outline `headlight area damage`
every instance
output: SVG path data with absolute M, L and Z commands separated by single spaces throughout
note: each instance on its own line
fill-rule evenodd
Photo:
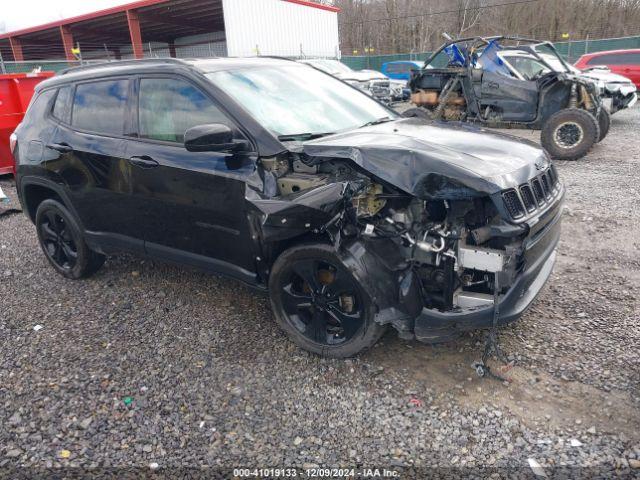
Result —
M 302 144 L 291 144 L 287 156 L 262 161 L 262 181 L 247 190 L 254 236 L 263 250 L 259 254 L 261 276 L 268 278 L 270 261 L 292 240 L 307 236 L 311 242 L 323 236 L 335 249 L 342 261 L 367 292 L 375 306 L 375 322 L 393 325 L 403 338 L 432 342 L 444 340 L 461 330 L 492 326 L 495 296 L 499 300 L 499 324 L 517 319 L 539 291 L 549 275 L 555 259 L 554 250 L 559 237 L 561 206 L 564 191 L 555 171 L 546 158 L 538 171 L 531 163 L 505 175 L 492 178 L 481 177 L 458 164 L 433 160 L 434 151 L 427 156 L 407 149 L 343 147 L 313 141 Z

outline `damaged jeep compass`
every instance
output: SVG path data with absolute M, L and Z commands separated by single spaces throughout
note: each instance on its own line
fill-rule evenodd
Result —
M 216 272 L 268 291 L 276 321 L 295 343 L 311 352 L 334 357 L 349 357 L 374 344 L 390 324 L 404 338 L 430 342 L 443 341 L 464 330 L 489 327 L 516 320 L 533 300 L 551 273 L 558 241 L 564 188 L 546 153 L 532 143 L 465 124 L 431 122 L 420 118 L 404 118 L 355 88 L 309 66 L 278 58 L 124 61 L 71 69 L 40 84 L 25 118 L 16 131 L 17 188 L 24 210 L 34 223 L 44 255 L 55 270 L 71 280 L 86 277 L 100 269 L 107 254 L 124 251 Z

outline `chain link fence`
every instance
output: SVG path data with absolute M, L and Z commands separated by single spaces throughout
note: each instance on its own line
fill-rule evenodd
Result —
M 557 42 L 554 44 L 560 54 L 569 62 L 574 63 L 583 54 L 601 51 L 612 50 L 640 48 L 640 36 L 627 37 L 592 40 L 588 39 L 575 41 Z M 342 56 L 341 61 L 355 70 L 370 69 L 379 71 L 384 63 L 392 61 L 407 60 L 424 62 L 432 52 L 428 52 L 396 54 L 351 56 Z M 434 66 L 440 66 L 447 60 L 443 57 L 439 65 L 437 60 Z
M 591 40 L 589 39 L 554 43 L 559 53 L 572 63 L 585 53 L 609 50 L 640 48 L 640 36 Z M 18 73 L 29 72 L 39 69 L 43 71 L 53 71 L 57 72 L 80 64 L 97 63 L 116 60 L 113 56 L 102 56 L 98 58 L 85 58 L 77 61 L 57 60 L 39 60 L 19 62 L 11 61 L 0 61 L 0 69 L 2 73 Z M 414 52 L 410 53 L 354 56 L 342 56 L 341 61 L 355 70 L 369 69 L 376 70 L 381 70 L 383 64 L 390 61 L 407 60 L 423 62 L 432 52 Z M 178 44 L 174 47 L 176 58 L 208 58 L 220 56 L 226 56 L 226 46 L 223 41 L 216 41 L 212 40 L 200 43 Z M 167 44 L 153 44 L 149 43 L 144 45 L 144 58 L 159 58 L 171 56 L 171 52 Z M 129 45 L 123 45 L 121 59 L 130 59 L 134 57 Z M 447 58 L 443 55 L 434 62 L 434 66 L 444 66 Z M 305 52 L 301 50 L 299 57 L 313 58 L 312 52 Z M 256 46 L 256 55 L 260 54 L 259 46 Z

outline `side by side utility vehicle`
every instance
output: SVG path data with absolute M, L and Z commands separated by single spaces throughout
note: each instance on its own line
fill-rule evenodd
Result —
M 123 251 L 190 266 L 231 277 L 268 292 L 276 321 L 295 343 L 311 352 L 334 357 L 351 356 L 374 344 L 390 324 L 403 337 L 429 342 L 446 340 L 462 330 L 487 327 L 516 320 L 536 296 L 551 273 L 556 254 L 564 189 L 547 154 L 533 143 L 462 124 L 450 126 L 415 118 L 404 118 L 360 90 L 302 63 L 270 58 L 186 60 L 169 59 L 127 61 L 74 68 L 40 84 L 25 118 L 16 131 L 17 189 L 25 212 L 34 223 L 43 253 L 56 272 L 70 279 L 84 278 L 99 270 L 108 254 Z
M 583 157 L 593 145 L 603 139 L 609 128 L 610 116 L 602 104 L 602 88 L 597 81 L 575 72 L 560 56 L 551 43 L 515 37 L 499 36 L 495 37 L 473 37 L 447 41 L 426 60 L 423 69 L 414 72 L 410 81 L 411 102 L 417 106 L 405 112 L 405 116 L 421 116 L 433 119 L 472 122 L 491 127 L 541 129 L 541 145 L 554 159 L 573 160 Z M 534 60 L 521 67 L 524 76 L 515 71 L 501 54 L 510 50 L 525 51 Z M 444 68 L 430 68 L 436 59 L 441 59 L 445 53 L 449 61 Z

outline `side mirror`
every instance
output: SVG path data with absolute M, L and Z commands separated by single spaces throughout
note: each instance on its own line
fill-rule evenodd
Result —
M 246 146 L 246 141 L 242 140 L 234 140 L 232 128 L 224 124 L 216 123 L 195 126 L 187 130 L 184 135 L 184 145 L 187 150 L 193 152 L 231 152 L 240 150 Z

